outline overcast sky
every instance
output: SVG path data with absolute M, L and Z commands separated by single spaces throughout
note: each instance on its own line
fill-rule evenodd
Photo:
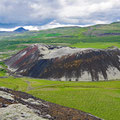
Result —
M 115 21 L 119 21 L 120 17 L 120 0 L 0 0 L 0 27 L 5 27 L 7 26 L 12 27 L 25 25 L 26 26 L 30 25 L 33 26 L 44 26 L 55 25 L 86 25 L 99 24 L 110 23 Z

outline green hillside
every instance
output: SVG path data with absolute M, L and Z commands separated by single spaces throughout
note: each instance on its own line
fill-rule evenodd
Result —
M 106 25 L 97 25 L 89 27 L 82 28 L 78 27 L 66 27 L 51 29 L 47 30 L 35 31 L 30 31 L 22 33 L 10 33 L 12 32 L 4 33 L 0 33 L 0 51 L 3 51 L 7 53 L 0 54 L 0 59 L 3 58 L 8 57 L 18 51 L 24 48 L 30 44 L 39 43 L 51 44 L 56 45 L 67 46 L 83 48 L 89 48 L 87 47 L 96 48 L 104 48 L 116 46 L 116 47 L 120 47 L 120 23 L 118 22 L 119 23 L 114 23 Z M 7 52 L 10 51 L 9 53 Z M 10 52 L 12 51 L 13 53 Z

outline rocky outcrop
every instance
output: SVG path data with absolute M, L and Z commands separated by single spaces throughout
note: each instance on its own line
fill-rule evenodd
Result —
M 6 88 L 0 88 L 0 120 L 103 120 L 99 118 L 92 115 L 88 113 L 82 112 L 82 111 L 70 108 L 61 106 L 53 103 L 47 102 L 38 98 L 36 98 L 29 94 L 22 92 L 18 91 L 14 91 Z
M 94 81 L 105 80 L 120 79 L 120 51 L 118 48 L 108 49 L 94 49 L 90 48 L 84 49 L 77 48 L 63 47 L 58 47 L 46 45 L 42 45 L 36 44 L 25 49 L 14 55 L 6 61 L 6 65 L 8 66 L 8 69 L 14 73 L 26 76 L 37 78 L 41 78 L 53 80 L 70 81 Z

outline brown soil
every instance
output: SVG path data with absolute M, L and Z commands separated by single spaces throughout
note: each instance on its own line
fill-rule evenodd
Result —
M 6 107 L 11 104 L 16 104 L 16 102 L 11 100 L 5 99 L 1 97 L 0 98 L 0 108 L 5 107 Z

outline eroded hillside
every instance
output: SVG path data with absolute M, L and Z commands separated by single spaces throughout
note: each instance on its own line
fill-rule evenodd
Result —
M 20 75 L 32 77 L 37 78 L 43 78 L 52 80 L 71 81 L 93 81 L 104 80 L 119 79 L 120 77 L 120 63 L 119 58 L 120 54 L 120 50 L 116 48 L 110 49 L 94 49 L 90 48 L 84 49 L 77 48 L 63 47 L 59 47 L 48 45 L 44 45 L 37 44 L 33 45 L 30 45 L 32 46 L 26 48 L 14 55 L 10 58 L 6 60 L 6 65 L 7 65 L 10 72 Z

